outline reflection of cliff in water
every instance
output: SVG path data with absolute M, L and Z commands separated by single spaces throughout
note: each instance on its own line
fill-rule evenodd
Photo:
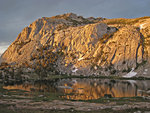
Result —
M 41 92 L 58 93 L 62 93 L 65 95 L 61 98 L 77 100 L 82 100 L 97 99 L 101 97 L 108 96 L 108 95 L 112 97 L 126 97 L 145 96 L 150 96 L 150 80 L 145 81 L 131 80 L 118 80 L 100 79 L 61 79 L 63 80 L 47 81 L 41 81 L 30 84 L 24 83 L 25 84 L 15 85 L 11 85 L 5 86 L 2 88 L 9 89 L 18 89 L 27 91 L 32 92 Z
M 55 85 L 57 82 L 57 80 L 49 81 L 43 80 L 45 81 L 37 81 L 33 83 L 24 83 L 20 84 L 8 85 L 3 86 L 4 89 L 12 90 L 19 89 L 17 90 L 22 90 L 30 92 L 51 92 L 55 93 L 56 92 L 56 88 Z
M 66 88 L 64 89 L 64 93 L 69 95 L 66 95 L 62 97 L 64 98 L 76 100 L 84 100 L 97 99 L 101 97 L 108 96 L 108 95 L 112 97 L 129 97 L 142 96 L 146 96 L 148 95 L 146 91 L 150 90 L 150 82 L 148 81 L 138 81 L 130 80 L 126 81 L 116 80 L 108 80 L 104 79 L 100 80 L 96 79 L 74 79 L 69 82 L 65 80 L 64 81 L 64 85 Z M 63 84 L 63 81 L 60 82 Z

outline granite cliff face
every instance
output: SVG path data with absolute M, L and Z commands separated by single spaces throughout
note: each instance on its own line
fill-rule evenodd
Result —
M 148 75 L 149 71 L 150 51 L 149 45 L 150 31 L 150 17 L 145 17 L 134 19 L 116 19 L 116 22 L 114 19 L 94 18 L 92 17 L 88 18 L 84 18 L 75 14 L 70 13 L 68 14 L 60 15 L 52 17 L 44 17 L 35 21 L 27 27 L 19 34 L 17 38 L 9 47 L 2 56 L 1 59 L 2 62 L 6 62 L 12 65 L 25 66 L 35 69 L 38 69 L 50 71 L 54 70 L 61 74 L 84 75 L 113 75 L 111 74 L 119 75 L 123 75 L 129 72 L 134 68 L 136 72 L 140 75 Z

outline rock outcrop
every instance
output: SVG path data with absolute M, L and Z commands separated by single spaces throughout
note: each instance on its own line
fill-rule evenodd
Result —
M 145 64 L 142 62 L 146 62 L 147 69 L 149 66 L 150 51 L 149 46 L 149 38 L 150 34 L 149 30 L 150 24 L 148 23 L 149 18 L 148 17 L 139 19 L 140 20 L 131 24 L 111 24 L 106 22 L 107 19 L 101 18 L 94 18 L 92 17 L 88 18 L 84 18 L 75 14 L 70 13 L 68 14 L 60 15 L 52 17 L 44 17 L 35 21 L 27 27 L 19 34 L 17 38 L 9 47 L 2 56 L 1 59 L 4 62 L 14 65 L 24 66 L 24 63 L 34 69 L 44 67 L 41 69 L 54 70 L 62 74 L 83 75 L 111 75 L 109 74 L 121 75 L 125 74 L 133 68 L 138 70 L 138 66 L 142 66 Z M 143 24 L 142 30 L 139 26 L 145 22 L 148 24 Z M 50 66 L 54 68 L 46 68 Z M 139 73 L 143 73 L 140 70 Z

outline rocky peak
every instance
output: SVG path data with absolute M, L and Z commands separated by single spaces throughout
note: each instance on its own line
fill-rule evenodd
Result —
M 76 19 L 80 17 L 81 16 L 77 16 L 77 14 L 71 13 L 66 13 L 66 14 L 55 16 L 56 17 L 65 18 L 63 19 L 67 18 Z
M 112 19 L 106 20 L 102 18 L 92 18 L 94 17 L 86 18 L 82 17 L 72 13 L 67 14 L 59 15 L 52 17 L 44 17 L 39 19 L 35 21 L 27 27 L 19 34 L 17 38 L 9 47 L 2 56 L 1 60 L 11 64 L 14 63 L 24 67 L 24 63 L 31 68 L 35 69 L 56 70 L 60 73 L 67 74 L 82 75 L 108 75 L 113 74 L 117 75 L 129 72 L 133 68 L 138 68 L 138 66 L 143 64 L 143 61 L 149 61 L 150 54 L 149 43 L 149 35 L 150 33 L 148 29 L 150 24 L 145 24 L 147 25 L 143 29 L 139 29 L 139 25 L 137 20 L 128 20 L 116 19 L 118 20 Z M 141 18 L 143 21 L 148 22 L 148 18 Z

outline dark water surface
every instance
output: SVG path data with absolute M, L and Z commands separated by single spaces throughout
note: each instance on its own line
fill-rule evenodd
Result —
M 75 78 L 71 78 L 73 79 L 61 79 L 50 81 L 39 81 L 32 83 L 23 83 L 11 85 L 4 85 L 3 88 L 9 90 L 23 90 L 31 93 L 31 92 L 35 93 L 36 92 L 51 93 L 55 94 L 60 93 L 64 95 L 59 97 L 64 99 L 81 100 L 86 100 L 97 99 L 103 97 L 127 97 L 146 96 L 150 96 L 150 80 L 120 80 L 102 79 L 90 79 L 84 78 L 86 79 Z

